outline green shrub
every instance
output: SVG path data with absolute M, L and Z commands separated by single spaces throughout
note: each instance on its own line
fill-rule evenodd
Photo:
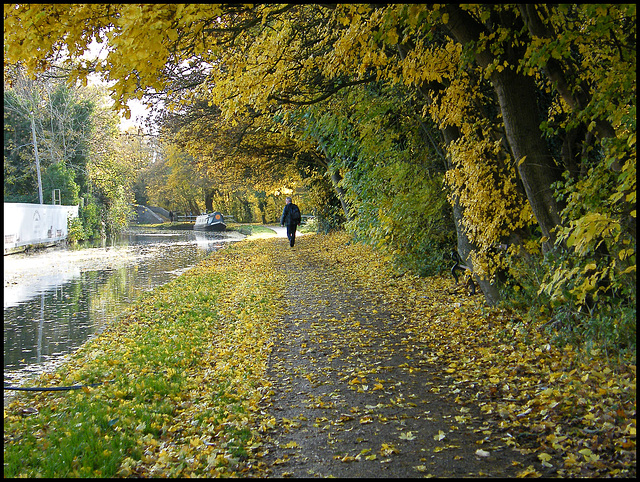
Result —
M 82 224 L 82 220 L 78 217 L 69 218 L 67 224 L 68 234 L 67 238 L 68 242 L 73 243 L 80 241 L 85 239 L 85 232 Z

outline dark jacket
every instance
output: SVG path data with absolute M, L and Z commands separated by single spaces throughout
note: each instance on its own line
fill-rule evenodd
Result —
M 291 225 L 295 224 L 297 225 L 300 223 L 294 223 L 291 219 L 291 208 L 294 204 L 295 203 L 290 203 L 286 205 L 285 205 L 280 221 L 281 226 L 282 225 Z

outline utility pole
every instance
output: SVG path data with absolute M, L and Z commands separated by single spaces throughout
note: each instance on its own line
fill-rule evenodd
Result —
M 39 198 L 39 203 L 43 205 L 43 197 L 41 175 L 39 159 L 36 136 L 34 117 L 33 109 L 30 113 L 31 126 L 35 157 L 37 171 L 37 175 Z

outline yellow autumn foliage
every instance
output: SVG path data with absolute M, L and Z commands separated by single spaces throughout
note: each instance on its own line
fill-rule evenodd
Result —
M 635 5 L 562 4 L 364 5 L 359 4 L 245 5 L 142 5 L 134 4 L 42 5 L 4 5 L 5 61 L 23 63 L 31 72 L 44 71 L 61 53 L 79 57 L 94 37 L 108 40 L 107 58 L 91 66 L 84 59 L 73 65 L 72 79 L 84 79 L 92 68 L 114 83 L 112 89 L 117 108 L 126 109 L 126 100 L 175 88 L 168 72 L 193 60 L 204 75 L 192 94 L 176 95 L 174 108 L 190 104 L 195 98 L 220 109 L 222 119 L 234 128 L 249 112 L 277 120 L 273 123 L 258 121 L 258 127 L 305 135 L 304 143 L 318 142 L 300 119 L 308 119 L 309 111 L 296 111 L 295 106 L 305 106 L 351 86 L 376 85 L 390 100 L 402 99 L 416 131 L 421 129 L 432 145 L 419 147 L 418 159 L 431 155 L 431 147 L 447 161 L 446 187 L 451 200 L 458 200 L 462 213 L 457 226 L 458 242 L 478 246 L 471 258 L 477 275 L 490 279 L 507 261 L 487 253 L 492 248 L 529 237 L 539 243 L 527 252 L 537 255 L 510 265 L 510 274 L 527 271 L 531 283 L 526 288 L 531 303 L 544 294 L 553 303 L 567 304 L 565 312 L 577 313 L 598 298 L 628 314 L 635 310 L 635 229 L 635 104 L 636 100 Z M 375 154 L 389 156 L 388 147 L 397 140 L 381 122 L 356 131 L 364 137 L 335 143 L 331 156 L 346 159 L 361 151 L 364 142 L 380 145 Z M 370 230 L 370 240 L 381 245 L 394 240 L 388 212 L 373 221 L 364 218 L 362 231 Z M 211 126 L 197 122 L 191 152 L 206 152 L 206 163 L 218 160 L 196 135 Z M 611 339 L 634 338 L 635 325 L 626 314 L 628 329 L 612 329 Z M 540 247 L 545 255 L 555 248 L 562 253 L 545 265 L 546 275 L 534 272 L 541 264 Z M 459 139 L 449 145 L 435 138 L 450 126 Z M 567 324 L 582 328 L 584 319 L 568 315 Z M 605 322 L 615 324 L 616 315 L 604 314 Z M 584 270 L 595 261 L 597 276 Z M 597 319 L 593 330 L 602 331 Z M 355 213 L 365 204 L 353 206 Z

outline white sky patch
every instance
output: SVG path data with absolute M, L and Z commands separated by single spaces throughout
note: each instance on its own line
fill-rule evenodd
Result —
M 149 115 L 149 111 L 143 103 L 137 99 L 133 99 L 126 102 L 131 111 L 131 115 L 130 119 L 126 119 L 123 114 L 119 114 L 121 120 L 120 125 L 120 130 L 125 131 L 131 127 L 139 127 L 145 130 L 144 125 L 145 121 Z M 108 52 L 106 40 L 101 43 L 93 40 L 89 46 L 88 51 L 80 58 L 89 59 L 105 59 Z M 109 84 L 102 80 L 98 74 L 90 74 L 88 77 L 88 84 Z

